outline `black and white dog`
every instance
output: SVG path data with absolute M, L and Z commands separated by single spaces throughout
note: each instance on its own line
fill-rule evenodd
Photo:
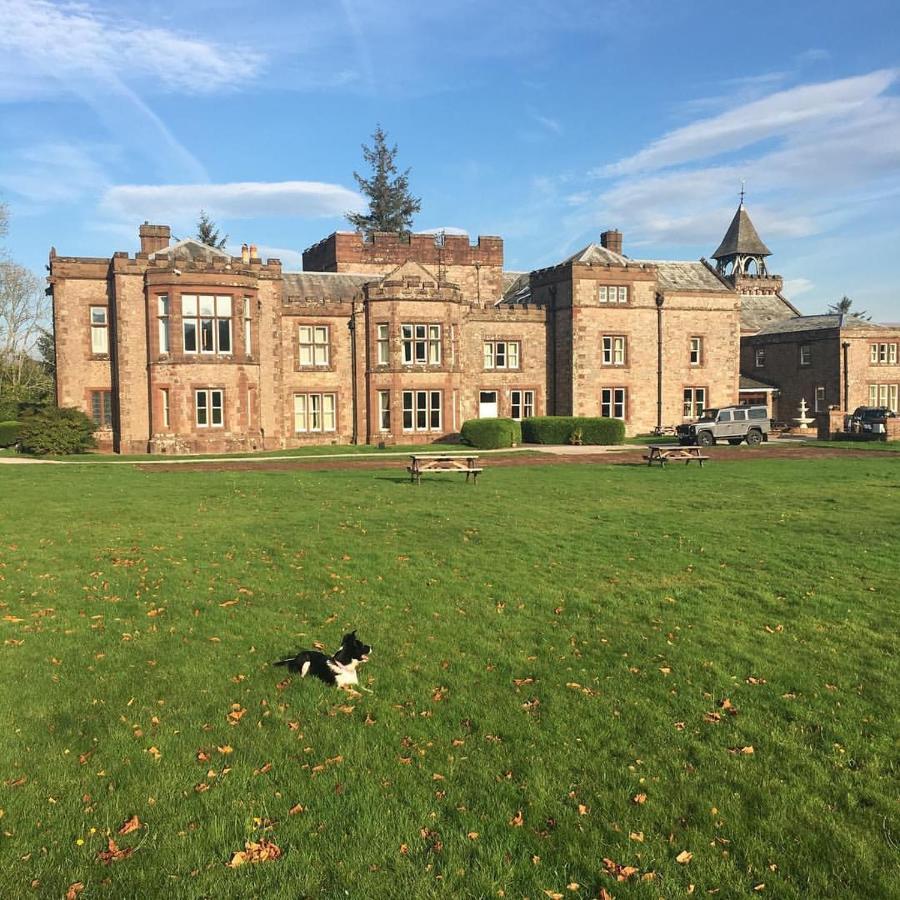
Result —
M 286 666 L 290 672 L 299 672 L 302 677 L 313 675 L 329 685 L 348 688 L 358 684 L 357 668 L 362 663 L 368 661 L 372 648 L 358 640 L 355 630 L 343 636 L 340 648 L 330 657 L 316 650 L 304 650 L 295 655 L 275 662 L 274 666 Z

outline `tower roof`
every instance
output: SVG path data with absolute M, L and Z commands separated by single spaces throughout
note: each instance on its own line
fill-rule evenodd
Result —
M 718 260 L 739 254 L 764 257 L 772 254 L 760 238 L 742 202 L 739 206 L 721 243 L 712 258 Z

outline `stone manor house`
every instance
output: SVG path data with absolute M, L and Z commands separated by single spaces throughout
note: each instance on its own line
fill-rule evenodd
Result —
M 252 245 L 236 258 L 190 239 L 171 243 L 169 226 L 145 224 L 139 228 L 141 252 L 92 258 L 50 255 L 49 290 L 53 297 L 58 404 L 82 408 L 97 421 L 101 448 L 127 453 L 215 452 L 289 448 L 311 443 L 428 443 L 457 433 L 465 420 L 476 417 L 550 415 L 612 416 L 623 420 L 630 435 L 696 418 L 703 408 L 746 400 L 773 402 L 775 349 L 750 358 L 762 334 L 781 346 L 785 332 L 766 330 L 799 314 L 782 295 L 782 278 L 767 273 L 765 248 L 741 204 L 714 258 L 715 263 L 641 260 L 624 256 L 621 233 L 613 231 L 556 265 L 527 273 L 504 271 L 502 238 L 447 235 L 334 233 L 303 252 L 303 272 L 284 272 L 279 259 L 262 260 Z M 745 344 L 744 377 L 741 373 L 742 334 Z

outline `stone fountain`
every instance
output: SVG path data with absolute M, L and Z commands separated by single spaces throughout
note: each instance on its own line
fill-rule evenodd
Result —
M 796 422 L 800 430 L 804 431 L 808 430 L 810 424 L 814 423 L 816 421 L 815 417 L 810 417 L 808 414 L 808 406 L 805 398 L 801 398 L 801 401 L 799 405 L 799 416 L 792 419 Z

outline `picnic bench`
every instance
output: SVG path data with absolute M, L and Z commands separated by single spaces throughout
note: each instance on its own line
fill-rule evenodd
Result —
M 452 472 L 465 473 L 467 482 L 472 478 L 473 483 L 477 483 L 477 476 L 484 470 L 477 465 L 478 461 L 478 455 L 448 455 L 429 454 L 425 455 L 411 455 L 407 470 L 410 474 L 411 481 L 420 484 L 422 474 L 446 472 Z
M 668 461 L 683 461 L 687 464 L 696 460 L 702 468 L 704 461 L 709 459 L 710 457 L 701 453 L 702 448 L 697 445 L 648 445 L 649 454 L 643 457 L 651 467 L 656 461 L 663 468 Z

